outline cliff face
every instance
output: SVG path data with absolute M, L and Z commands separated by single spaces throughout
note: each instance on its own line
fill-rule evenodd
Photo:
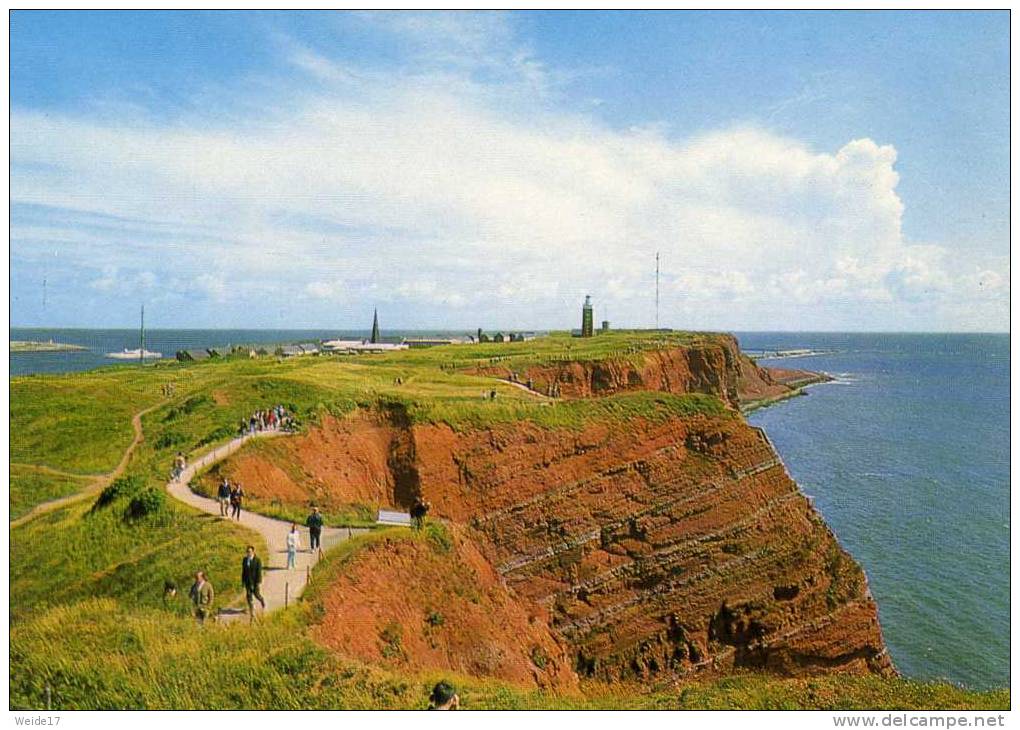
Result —
M 478 676 L 496 677 L 522 684 L 569 689 L 578 684 L 565 644 L 550 631 L 546 609 L 512 594 L 472 541 L 465 538 L 455 526 L 436 534 L 419 535 L 412 539 L 389 539 L 374 542 L 351 557 L 339 579 L 322 595 L 323 621 L 313 629 L 319 641 L 343 654 L 394 667 L 417 670 L 442 669 Z
M 872 601 L 861 570 L 844 551 L 791 479 L 763 433 L 734 418 L 700 418 L 659 424 L 634 423 L 619 432 L 598 426 L 573 436 L 526 427 L 457 434 L 438 426 L 415 428 L 420 486 L 438 514 L 473 525 L 497 570 L 517 593 L 550 608 L 553 629 L 572 647 L 578 672 L 604 679 L 658 679 L 702 670 L 725 671 L 734 667 L 759 667 L 787 674 L 833 671 L 891 673 Z
M 609 680 L 659 680 L 750 666 L 789 675 L 827 672 L 893 674 L 865 577 L 794 483 L 764 433 L 748 425 L 735 410 L 742 401 L 774 397 L 790 389 L 740 353 L 734 338 L 720 338 L 714 343 L 594 362 L 566 362 L 517 373 L 521 379 L 553 378 L 565 397 L 604 396 L 622 390 L 649 389 L 716 394 L 734 409 L 723 416 L 676 417 L 662 421 L 630 420 L 625 426 L 594 422 L 581 431 L 543 428 L 528 422 L 457 431 L 445 425 L 413 425 L 395 408 L 387 412 L 330 421 L 306 435 L 273 443 L 223 466 L 255 490 L 298 492 L 321 503 L 363 501 L 406 507 L 420 494 L 433 504 L 432 514 L 460 527 L 521 604 L 541 607 L 543 619 L 579 674 Z M 253 475 L 273 467 L 277 476 L 259 483 Z
M 736 338 L 729 335 L 717 335 L 712 342 L 684 347 L 631 353 L 622 352 L 617 356 L 599 360 L 581 361 L 567 359 L 549 364 L 531 366 L 516 374 L 522 382 L 532 381 L 535 390 L 545 394 L 554 383 L 558 388 L 561 397 L 576 398 L 597 397 L 630 390 L 656 390 L 674 393 L 701 393 L 717 395 L 734 409 L 742 402 L 780 396 L 790 392 L 791 388 L 774 379 L 767 369 L 759 367 L 740 351 Z M 505 366 L 474 368 L 475 373 L 509 379 L 513 371 Z

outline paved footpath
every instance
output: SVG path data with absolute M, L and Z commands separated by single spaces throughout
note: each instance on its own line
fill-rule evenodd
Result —
M 309 550 L 309 535 L 306 527 L 299 525 L 301 550 L 297 554 L 295 570 L 287 570 L 286 537 L 291 528 L 291 523 L 242 510 L 241 519 L 234 521 L 259 533 L 265 539 L 270 555 L 260 555 L 264 566 L 262 592 L 266 602 L 266 611 L 271 612 L 285 607 L 285 602 L 293 603 L 302 592 L 306 584 L 310 568 L 319 558 Z M 246 442 L 255 438 L 270 438 L 287 435 L 279 431 L 265 431 L 240 437 L 207 453 L 188 465 L 179 478 L 168 483 L 167 488 L 171 495 L 183 502 L 202 511 L 217 516 L 221 515 L 218 501 L 201 496 L 193 492 L 188 485 L 197 473 L 226 458 L 241 448 Z M 326 528 L 322 532 L 322 547 L 323 551 L 353 536 L 368 531 L 363 528 Z M 219 620 L 233 620 L 247 615 L 238 609 L 220 609 Z M 237 559 L 237 581 L 240 576 L 241 554 Z

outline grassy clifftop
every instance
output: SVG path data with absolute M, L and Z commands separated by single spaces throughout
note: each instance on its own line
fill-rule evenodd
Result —
M 547 359 L 602 358 L 664 346 L 674 347 L 707 340 L 715 336 L 683 333 L 617 333 L 584 340 L 559 334 L 522 343 L 468 345 L 406 351 L 384 356 L 239 359 L 225 359 L 198 364 L 160 363 L 142 368 L 127 366 L 107 368 L 83 374 L 39 375 L 11 378 L 11 460 L 22 467 L 42 467 L 63 472 L 64 480 L 107 472 L 113 468 L 132 439 L 131 416 L 144 408 L 159 405 L 142 421 L 146 437 L 135 463 L 163 476 L 169 468 L 174 452 L 199 450 L 229 440 L 253 410 L 282 402 L 305 423 L 314 421 L 325 411 L 339 416 L 359 408 L 399 405 L 413 423 L 445 423 L 455 428 L 478 428 L 493 424 L 529 421 L 547 427 L 576 429 L 592 421 L 624 422 L 637 416 L 658 419 L 672 415 L 721 414 L 725 408 L 713 395 L 631 392 L 596 400 L 545 399 L 493 378 L 465 374 L 462 369 L 497 358 L 534 361 Z M 65 482 L 39 476 L 19 479 L 17 503 L 20 511 L 32 505 L 30 491 L 46 481 L 39 494 L 69 491 Z M 167 401 L 161 393 L 167 384 L 173 384 L 175 395 Z M 484 397 L 495 390 L 496 400 Z

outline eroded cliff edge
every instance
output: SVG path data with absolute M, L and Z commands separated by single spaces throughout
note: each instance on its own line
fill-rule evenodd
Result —
M 828 672 L 893 674 L 865 577 L 788 474 L 766 435 L 743 420 L 738 410 L 742 402 L 781 395 L 788 387 L 742 355 L 734 338 L 717 337 L 705 342 L 660 351 L 626 352 L 596 360 L 471 366 L 473 373 L 532 380 L 536 390 L 555 381 L 564 399 L 626 398 L 629 392 L 654 390 L 674 394 L 700 393 L 718 398 L 726 408 L 702 413 L 594 421 L 577 429 L 542 426 L 525 420 L 482 427 L 416 421 L 399 402 L 337 420 L 328 418 L 305 435 L 237 456 L 222 468 L 255 495 L 321 503 L 363 501 L 403 507 L 419 495 L 433 503 L 432 514 L 459 525 L 531 616 L 542 615 L 579 675 L 603 679 L 656 681 L 750 666 L 787 675 Z

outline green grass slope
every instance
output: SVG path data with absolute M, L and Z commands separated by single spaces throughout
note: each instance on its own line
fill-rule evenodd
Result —
M 102 508 L 94 508 L 92 499 L 38 517 L 11 531 L 10 586 L 12 623 L 16 624 L 48 608 L 99 596 L 119 599 L 127 606 L 141 608 L 161 605 L 164 581 L 172 580 L 186 592 L 195 570 L 204 569 L 218 590 L 217 605 L 224 605 L 240 595 L 239 563 L 248 542 L 254 542 L 265 550 L 257 535 L 233 524 L 196 512 L 167 498 L 144 515 L 131 517 L 132 503 L 147 491 L 137 485 Z
M 11 519 L 15 519 L 29 512 L 36 505 L 80 492 L 92 483 L 92 477 L 53 472 L 29 465 L 12 464 L 10 471 L 10 486 L 9 499 Z

